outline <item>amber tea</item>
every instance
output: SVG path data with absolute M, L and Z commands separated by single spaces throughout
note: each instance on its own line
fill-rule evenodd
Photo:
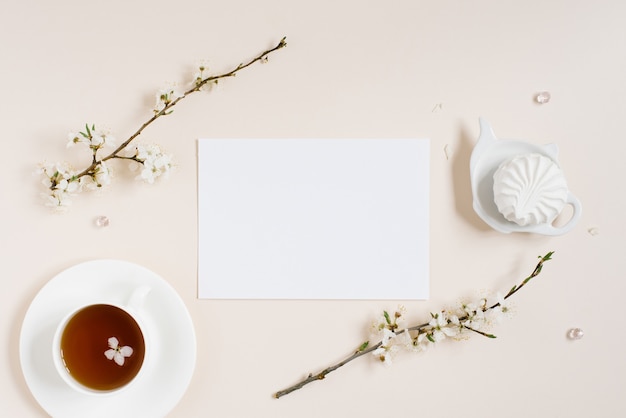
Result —
M 98 304 L 85 307 L 75 313 L 66 324 L 61 337 L 60 344 L 61 356 L 65 367 L 74 380 L 88 388 L 98 391 L 108 391 L 120 388 L 130 382 L 138 373 L 143 363 L 145 352 L 145 342 L 141 329 L 133 317 L 124 310 L 112 305 L 104 304 Z

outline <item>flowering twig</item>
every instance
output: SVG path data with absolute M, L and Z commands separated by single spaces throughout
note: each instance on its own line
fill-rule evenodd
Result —
M 274 398 L 279 398 L 299 389 L 315 381 L 323 380 L 330 373 L 350 362 L 364 355 L 372 353 L 379 361 L 390 364 L 392 353 L 402 347 L 417 352 L 423 351 L 430 345 L 449 337 L 455 337 L 466 331 L 471 331 L 489 338 L 496 338 L 495 335 L 483 331 L 479 329 L 481 325 L 491 319 L 498 319 L 498 314 L 507 313 L 508 307 L 505 302 L 541 272 L 545 262 L 551 259 L 554 252 L 550 252 L 545 255 L 539 257 L 539 261 L 532 273 L 518 285 L 513 286 L 509 292 L 494 303 L 488 304 L 486 299 L 481 299 L 477 304 L 463 304 L 457 314 L 444 311 L 432 314 L 429 322 L 406 328 L 400 327 L 400 322 L 403 317 L 402 308 L 392 316 L 386 310 L 380 320 L 375 325 L 376 329 L 384 334 L 382 338 L 378 343 L 371 345 L 368 340 L 362 344 L 347 358 L 315 374 L 309 374 L 306 378 L 291 386 L 274 394 Z
M 184 91 L 179 91 L 176 86 L 169 87 L 158 92 L 156 105 L 152 116 L 145 122 L 131 135 L 111 152 L 102 158 L 98 155 L 100 150 L 106 146 L 114 146 L 115 139 L 107 132 L 97 129 L 95 125 L 85 125 L 85 131 L 70 134 L 68 147 L 79 143 L 87 145 L 92 153 L 91 164 L 81 171 L 73 171 L 67 163 L 47 164 L 41 164 L 38 171 L 44 176 L 44 183 L 49 191 L 45 195 L 48 205 L 59 208 L 69 205 L 69 197 L 82 190 L 83 186 L 91 189 L 101 187 L 110 184 L 110 170 L 106 162 L 114 159 L 129 160 L 142 166 L 143 169 L 139 177 L 151 183 L 159 176 L 167 173 L 171 165 L 171 156 L 164 154 L 158 146 L 138 146 L 132 155 L 124 155 L 123 151 L 149 126 L 163 116 L 171 114 L 174 106 L 191 94 L 218 83 L 220 79 L 233 77 L 240 71 L 258 62 L 266 62 L 270 54 L 279 49 L 286 47 L 286 38 L 282 38 L 275 46 L 264 51 L 252 59 L 222 74 L 207 76 L 205 66 L 201 65 L 190 87 Z

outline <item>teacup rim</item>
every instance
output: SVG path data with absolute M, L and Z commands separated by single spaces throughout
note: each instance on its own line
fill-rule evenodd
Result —
M 120 393 L 136 383 L 140 376 L 144 374 L 150 349 L 150 346 L 145 324 L 140 314 L 133 309 L 129 307 L 119 303 L 111 301 L 92 301 L 88 303 L 83 303 L 79 306 L 72 309 L 61 319 L 57 325 L 53 336 L 51 348 L 54 366 L 57 373 L 69 387 L 81 393 L 94 396 L 103 397 L 115 395 Z M 119 309 L 125 312 L 133 319 L 140 329 L 144 342 L 144 354 L 142 364 L 138 371 L 132 379 L 123 385 L 113 389 L 101 390 L 91 388 L 81 383 L 72 377 L 65 365 L 62 357 L 60 347 L 62 334 L 65 327 L 76 314 L 86 308 L 97 305 L 108 305 Z

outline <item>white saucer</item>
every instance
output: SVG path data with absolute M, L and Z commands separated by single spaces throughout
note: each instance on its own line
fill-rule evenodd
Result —
M 20 339 L 20 360 L 26 382 L 34 396 L 44 410 L 54 417 L 117 417 L 163 417 L 172 410 L 186 391 L 193 373 L 196 357 L 196 338 L 191 318 L 182 300 L 173 288 L 158 275 L 143 267 L 129 262 L 116 260 L 97 260 L 79 264 L 62 272 L 49 281 L 34 298 L 24 318 Z M 151 289 L 144 302 L 142 316 L 151 339 L 152 354 L 145 370 L 131 386 L 116 394 L 104 397 L 81 394 L 70 388 L 57 373 L 52 358 L 52 340 L 56 327 L 65 315 L 82 305 L 101 302 L 124 304 L 134 289 L 147 284 Z

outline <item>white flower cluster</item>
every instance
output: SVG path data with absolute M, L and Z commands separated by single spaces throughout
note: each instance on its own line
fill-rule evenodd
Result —
M 86 125 L 84 132 L 70 133 L 67 148 L 80 144 L 86 146 L 92 152 L 90 164 L 84 170 L 72 170 L 67 163 L 44 163 L 39 165 L 37 173 L 44 177 L 43 183 L 47 189 L 43 195 L 47 205 L 62 210 L 71 204 L 71 197 L 85 189 L 97 189 L 111 184 L 110 160 L 119 159 L 132 161 L 131 167 L 135 169 L 140 166 L 140 173 L 137 178 L 153 184 L 158 177 L 167 177 L 172 167 L 172 156 L 164 153 L 158 145 L 138 145 L 129 153 L 131 143 L 142 133 L 145 128 L 161 117 L 172 113 L 172 109 L 178 102 L 192 93 L 203 90 L 208 90 L 222 78 L 232 77 L 239 71 L 258 61 L 265 62 L 268 54 L 286 46 L 284 37 L 278 44 L 245 64 L 241 64 L 234 69 L 219 75 L 209 76 L 206 63 L 200 63 L 197 67 L 192 79 L 182 87 L 173 82 L 156 92 L 156 102 L 152 109 L 153 115 L 121 144 L 107 155 L 103 156 L 99 154 L 104 147 L 115 147 L 115 138 L 107 131 L 98 129 L 93 125 Z
M 99 162 L 89 174 L 79 177 L 75 171 L 71 169 L 67 163 L 58 163 L 54 164 L 44 163 L 39 166 L 37 173 L 41 174 L 45 177 L 41 182 L 48 188 L 49 192 L 43 194 L 47 206 L 56 207 L 63 209 L 71 204 L 70 198 L 80 192 L 85 188 L 90 189 L 95 189 L 110 184 L 110 172 L 107 166 L 104 162 Z
M 436 313 L 431 313 L 431 318 L 429 322 L 417 327 L 409 328 L 404 327 L 405 321 L 405 308 L 401 306 L 392 317 L 387 311 L 371 325 L 375 335 L 381 341 L 379 346 L 371 352 L 375 357 L 386 365 L 390 365 L 394 356 L 400 351 L 421 352 L 427 350 L 430 346 L 447 338 L 454 338 L 459 339 L 465 336 L 469 330 L 490 338 L 496 337 L 483 331 L 489 325 L 495 321 L 499 322 L 502 318 L 510 312 L 510 308 L 505 300 L 501 295 L 497 295 L 494 302 L 490 305 L 484 298 L 474 303 L 461 304 L 460 308 L 455 311 L 443 311 Z
M 86 145 L 93 150 L 96 151 L 106 146 L 112 147 L 115 146 L 116 140 L 110 133 L 108 130 L 104 130 L 96 129 L 94 124 L 90 129 L 89 125 L 85 125 L 85 132 L 76 133 L 72 132 L 68 134 L 68 139 L 67 148 L 71 147 L 77 144 L 82 144 Z
M 54 164 L 46 163 L 40 164 L 37 173 L 43 175 L 42 183 L 49 190 L 42 194 L 46 205 L 52 207 L 62 210 L 67 208 L 71 203 L 71 198 L 85 189 L 93 190 L 110 184 L 111 180 L 111 172 L 105 162 L 98 162 L 90 172 L 80 177 L 76 171 L 71 169 L 67 163 L 58 163 Z
M 77 193 L 81 187 L 80 182 L 76 176 L 76 172 L 71 169 L 68 164 L 64 163 L 50 164 L 52 163 L 41 163 L 38 168 L 37 173 L 44 176 L 42 183 L 49 191 L 43 194 L 46 206 L 55 207 L 61 209 L 65 208 L 71 203 L 69 198 Z
M 134 164 L 139 164 L 143 167 L 138 178 L 153 184 L 156 178 L 162 176 L 166 177 L 172 167 L 172 156 L 163 153 L 158 145 L 137 145 L 134 157 L 126 157 L 115 154 L 103 159 L 96 159 L 97 152 L 103 148 L 115 146 L 115 138 L 107 131 L 98 130 L 93 126 L 86 126 L 85 132 L 69 133 L 68 148 L 81 143 L 92 151 L 94 161 L 91 166 L 82 172 L 72 169 L 68 163 L 41 163 L 35 173 L 43 176 L 42 184 L 46 187 L 47 191 L 42 194 L 46 205 L 61 210 L 67 209 L 71 204 L 71 198 L 84 190 L 96 190 L 111 184 L 112 173 L 108 163 L 108 159 L 121 159 L 132 160 Z
M 155 144 L 148 145 L 138 145 L 136 149 L 136 154 L 133 159 L 143 165 L 140 174 L 136 177 L 152 184 L 159 176 L 167 177 L 172 167 L 172 156 L 168 154 L 164 154 L 159 146 Z M 137 165 L 131 165 L 131 169 L 135 169 Z

